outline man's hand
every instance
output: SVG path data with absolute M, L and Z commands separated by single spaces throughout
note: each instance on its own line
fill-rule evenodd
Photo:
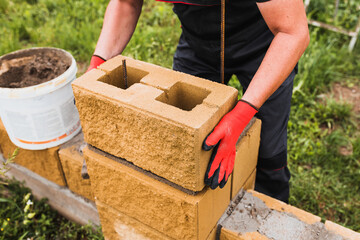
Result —
M 207 151 L 215 147 L 212 154 L 205 176 L 205 184 L 214 189 L 218 187 L 223 188 L 233 170 L 236 152 L 236 144 L 240 135 L 246 126 L 258 111 L 253 105 L 241 99 L 237 104 L 234 109 L 225 115 L 211 133 L 204 140 L 202 148 Z
M 98 67 L 98 66 L 106 61 L 106 60 L 101 57 L 97 55 L 93 55 L 91 59 L 89 67 L 86 72 L 88 72 L 93 69 Z

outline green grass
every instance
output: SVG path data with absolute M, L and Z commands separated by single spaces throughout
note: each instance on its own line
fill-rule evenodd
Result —
M 8 180 L 1 180 L 7 182 L 7 184 L 0 184 L 0 240 L 23 239 L 35 239 L 39 240 L 48 239 L 75 239 L 79 240 L 92 239 L 103 239 L 100 228 L 94 228 L 90 223 L 84 227 L 69 221 L 61 216 L 48 205 L 46 199 L 39 201 L 34 200 L 34 198 L 31 194 L 30 190 L 15 181 L 6 179 Z
M 347 49 L 349 42 L 348 37 L 311 26 L 311 42 L 299 64 L 299 73 L 295 80 L 288 134 L 289 138 L 288 145 L 289 166 L 292 172 L 290 204 L 360 232 L 360 151 L 359 116 L 355 116 L 350 105 L 336 102 L 332 99 L 322 98 L 330 90 L 333 83 L 339 82 L 348 86 L 359 85 L 360 67 L 360 41 L 358 41 L 353 52 L 349 53 Z M 94 49 L 101 28 L 103 15 L 108 1 L 60 0 L 56 1 L 44 0 L 11 1 L 7 0 L 0 0 L 0 55 L 19 49 L 37 46 L 48 46 L 59 47 L 71 52 L 79 63 L 87 63 Z M 145 1 L 142 15 L 133 37 L 123 54 L 141 60 L 170 68 L 180 32 L 180 23 L 171 10 L 171 5 L 152 1 Z M 0 203 L 1 226 L 6 225 L 7 230 L 18 237 L 28 232 L 26 237 L 41 236 L 45 239 L 62 233 L 65 239 L 77 239 L 82 236 L 101 238 L 101 234 L 63 220 L 43 201 L 39 202 L 32 200 L 34 205 L 30 212 L 36 214 L 29 219 L 31 223 L 23 224 L 26 216 L 24 212 L 25 204 L 23 200 L 28 192 L 13 184 L 2 186 L 1 194 L 8 192 L 6 198 L 17 204 Z M 342 1 L 338 16 L 334 21 L 332 17 L 333 0 L 312 0 L 309 10 L 313 19 L 322 21 L 352 30 L 356 24 L 360 3 L 356 0 Z M 339 150 L 342 147 L 353 150 L 347 155 L 342 155 Z M 231 85 L 240 89 L 238 82 L 233 77 Z M 55 231 L 60 225 L 60 233 Z

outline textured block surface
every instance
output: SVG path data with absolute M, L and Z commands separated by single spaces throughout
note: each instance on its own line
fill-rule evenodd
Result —
M 43 150 L 33 150 L 19 149 L 19 153 L 15 159 L 15 163 L 25 167 L 30 170 L 47 179 L 61 186 L 66 186 L 65 180 L 58 154 L 59 147 L 54 147 Z M 6 159 L 11 156 L 14 151 L 18 147 L 13 144 L 8 136 L 5 127 L 0 120 L 0 151 Z
M 224 114 L 233 108 L 237 99 L 237 89 L 192 76 L 121 56 L 118 56 L 101 65 L 98 69 L 90 71 L 76 80 L 72 84 L 86 142 L 93 146 L 111 154 L 125 159 L 140 167 L 192 191 L 201 191 L 204 187 L 204 176 L 211 153 L 201 150 L 202 141 L 214 127 Z M 122 59 L 126 59 L 128 82 L 128 89 L 124 85 Z
M 93 192 L 97 201 L 99 201 L 144 224 L 174 239 L 205 239 L 207 237 L 226 208 L 230 200 L 230 184 L 228 184 L 222 189 L 211 190 L 207 188 L 195 195 L 190 195 L 172 187 L 149 176 L 136 170 L 130 166 L 126 166 L 97 152 L 95 152 L 86 147 L 83 151 L 87 164 Z
M 238 193 L 243 186 L 245 182 L 249 177 L 252 173 L 256 167 L 257 163 L 260 140 L 261 124 L 261 120 L 254 118 L 248 126 L 250 128 L 246 131 L 244 131 L 244 135 L 240 137 L 236 147 L 236 156 L 233 173 L 232 188 L 231 199 Z
M 67 184 L 68 188 L 72 191 L 88 199 L 94 201 L 91 189 L 90 179 L 83 179 L 81 176 L 81 171 L 84 159 L 81 149 L 84 147 L 85 143 L 83 139 L 83 134 L 81 133 L 65 144 L 61 146 L 59 152 L 59 156 L 63 169 Z
M 135 219 L 130 217 L 99 201 L 96 201 L 96 205 L 99 213 L 102 229 L 103 235 L 106 240 L 128 240 L 132 239 L 137 240 L 168 240 L 172 239 L 152 228 L 146 225 Z

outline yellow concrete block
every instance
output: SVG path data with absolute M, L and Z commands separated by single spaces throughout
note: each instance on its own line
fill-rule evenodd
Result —
M 93 195 L 91 191 L 91 186 L 90 179 L 83 179 L 81 176 L 81 171 L 84 159 L 82 155 L 81 149 L 85 143 L 83 139 L 83 135 L 84 134 L 80 133 L 67 143 L 61 146 L 59 152 L 59 156 L 63 169 L 67 184 L 69 189 L 74 192 L 90 200 L 94 201 Z
M 59 147 L 53 147 L 43 150 L 33 150 L 19 149 L 19 153 L 15 159 L 15 163 L 20 165 L 45 178 L 61 186 L 66 186 L 65 180 L 58 154 Z M 12 154 L 17 147 L 11 141 L 2 122 L 0 120 L 0 151 L 6 159 L 7 158 L 12 155 Z
M 99 213 L 102 229 L 105 240 L 128 240 L 132 239 L 137 240 L 168 240 L 173 239 L 146 225 L 135 219 L 130 217 L 103 203 L 99 201 L 96 201 L 97 208 Z
M 157 180 L 140 170 L 135 170 L 133 165 L 126 166 L 107 154 L 93 151 L 88 148 L 84 148 L 83 152 L 86 160 L 91 181 L 92 190 L 97 200 L 146 225 L 171 238 L 178 239 L 206 239 L 222 214 L 225 210 L 230 200 L 230 191 L 231 185 L 227 184 L 223 189 L 212 190 L 207 188 L 195 195 L 191 195 L 172 187 L 167 184 Z
M 261 120 L 257 119 L 246 133 L 239 141 L 236 148 L 236 156 L 233 173 L 232 190 L 231 199 L 233 199 L 243 186 L 256 167 L 257 163 L 259 147 L 260 142 Z
M 217 224 L 212 230 L 206 239 L 207 240 L 216 240 L 217 228 Z
M 244 186 L 242 188 L 245 190 L 253 190 L 255 186 L 256 174 L 256 170 L 255 168 L 244 184 Z
M 269 238 L 263 235 L 258 232 L 249 232 L 241 234 L 237 233 L 227 229 L 222 229 L 221 232 L 220 236 L 220 240 L 269 240 Z
M 90 71 L 76 80 L 72 84 L 86 143 L 111 154 L 125 159 L 140 167 L 192 191 L 201 191 L 204 187 L 204 177 L 211 153 L 201 150 L 202 142 L 225 114 L 234 107 L 237 99 L 237 90 L 231 87 L 220 84 L 122 56 L 118 56 L 101 65 L 98 69 Z M 126 59 L 128 78 L 128 88 L 125 89 L 124 82 L 122 60 Z
M 360 240 L 360 233 L 359 233 L 335 223 L 328 220 L 325 223 L 325 228 L 331 232 L 335 234 L 337 234 L 343 237 L 348 240 Z

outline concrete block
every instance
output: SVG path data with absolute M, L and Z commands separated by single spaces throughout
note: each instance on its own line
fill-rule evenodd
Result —
M 216 239 L 217 229 L 217 224 L 211 231 L 207 238 L 205 239 L 208 240 L 218 240 Z
M 142 240 L 168 240 L 173 239 L 146 225 L 135 219 L 130 217 L 103 203 L 99 201 L 96 201 L 96 205 L 99 213 L 102 229 L 105 240 L 127 240 L 131 239 Z
M 350 229 L 344 227 L 331 221 L 327 220 L 325 223 L 325 228 L 331 232 L 335 234 L 337 234 L 348 240 L 359 240 L 360 238 L 360 233 L 354 231 Z
M 237 99 L 237 89 L 206 80 L 122 56 L 118 56 L 101 65 L 98 69 L 88 72 L 76 80 L 72 84 L 86 142 L 95 147 L 118 157 L 123 158 L 144 169 L 192 191 L 201 191 L 204 187 L 204 176 L 211 153 L 202 150 L 201 146 L 204 139 L 226 113 L 234 107 Z M 128 79 L 128 88 L 125 89 L 124 82 L 122 60 L 126 59 Z
M 232 190 L 231 199 L 237 194 L 244 185 L 246 181 L 252 173 L 256 167 L 257 163 L 258 155 L 260 140 L 261 124 L 261 120 L 254 118 L 250 124 L 252 123 L 251 127 L 249 127 L 248 131 L 244 131 L 244 136 L 239 138 L 239 142 L 237 143 L 236 152 L 236 156 L 233 173 Z
M 86 160 L 91 181 L 92 190 L 95 196 L 96 200 L 110 206 L 124 214 L 162 233 L 171 238 L 178 239 L 205 239 L 209 234 L 228 205 L 230 198 L 230 191 L 231 185 L 227 184 L 223 189 L 212 190 L 207 188 L 195 195 L 191 195 L 172 187 L 165 183 L 153 178 L 157 177 L 150 173 L 144 173 L 144 171 L 131 164 L 125 165 L 114 159 L 108 154 L 98 151 L 93 151 L 87 147 L 82 150 Z
M 85 144 L 82 133 L 80 133 L 71 140 L 60 147 L 59 153 L 59 157 L 62 165 L 68 188 L 72 191 L 90 200 L 94 201 L 93 195 L 91 191 L 91 186 L 90 179 L 83 179 L 81 176 L 81 171 L 84 159 L 82 155 L 82 149 Z
M 241 234 L 231 231 L 227 229 L 222 229 L 221 232 L 220 236 L 220 240 L 271 240 L 258 232 L 249 232 Z
M 19 149 L 19 153 L 15 159 L 15 163 L 20 165 L 57 184 L 61 186 L 66 186 L 66 182 L 64 176 L 58 154 L 59 147 L 54 147 L 43 150 L 33 150 Z M 0 120 L 0 151 L 6 159 L 11 156 L 14 151 L 18 147 L 12 143 L 10 139 L 2 122 Z
M 283 203 L 279 201 L 253 191 L 246 192 L 242 190 L 230 204 L 226 212 L 218 222 L 222 227 L 220 239 L 227 239 L 231 240 L 240 239 L 273 239 L 280 240 L 297 239 L 301 240 L 310 239 L 343 240 L 344 238 L 338 234 L 327 230 L 323 223 L 320 222 L 320 218 L 304 211 Z
M 294 215 L 299 219 L 304 222 L 309 224 L 313 224 L 321 221 L 321 218 L 317 216 L 303 210 L 290 205 L 278 200 L 258 192 L 253 190 L 249 190 L 248 192 L 252 194 L 254 196 L 260 199 L 265 202 L 266 205 L 271 209 L 276 210 L 280 212 L 285 212 L 290 213 Z
M 10 170 L 6 174 L 7 177 L 16 179 L 21 182 L 24 182 L 25 186 L 31 189 L 32 194 L 38 199 L 42 199 L 44 198 L 48 199 L 48 204 L 62 215 L 70 220 L 83 225 L 87 224 L 90 222 L 94 225 L 100 226 L 100 222 L 97 210 L 94 202 L 88 200 L 72 192 L 67 187 L 60 186 L 49 180 L 44 178 L 22 166 L 12 163 L 14 164 L 10 164 Z M 0 165 L 4 159 L 0 153 Z
M 254 190 L 255 186 L 256 174 L 256 170 L 255 168 L 244 184 L 244 186 L 242 188 L 245 190 Z

